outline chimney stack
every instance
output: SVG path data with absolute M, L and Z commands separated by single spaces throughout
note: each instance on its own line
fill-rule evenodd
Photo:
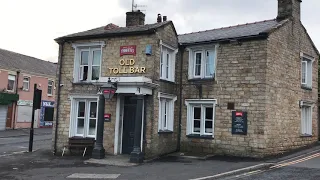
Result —
M 162 19 L 161 14 L 158 14 L 157 21 L 157 23 L 161 23 L 162 21 Z
M 301 15 L 301 4 L 302 0 L 278 0 L 278 13 L 277 20 L 280 21 L 288 18 L 292 18 L 300 21 Z
M 163 22 L 167 21 L 167 16 L 163 16 Z
M 134 26 L 143 25 L 145 24 L 145 14 L 143 13 L 139 10 L 137 11 L 127 12 L 126 15 L 126 27 Z

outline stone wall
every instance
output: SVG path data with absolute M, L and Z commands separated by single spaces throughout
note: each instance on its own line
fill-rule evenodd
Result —
M 161 92 L 176 95 L 178 96 L 177 79 L 173 82 L 163 81 L 165 80 L 160 80 L 160 46 L 158 46 L 159 48 L 154 52 L 155 56 L 155 71 L 158 78 L 154 82 L 161 86 L 153 91 L 153 96 L 148 98 L 147 104 L 153 104 L 153 106 L 147 106 L 147 112 L 153 112 L 153 116 L 147 119 L 147 124 L 146 141 L 147 141 L 145 150 L 146 152 L 146 157 L 149 158 L 169 153 L 176 151 L 177 147 L 178 125 L 178 114 L 179 106 L 178 101 L 175 102 L 174 123 L 174 129 L 173 133 L 169 133 L 161 134 L 158 133 L 159 109 L 159 104 L 158 93 Z M 161 28 L 159 28 L 156 34 L 158 39 L 163 41 L 165 43 L 174 47 L 178 48 L 177 39 L 176 33 L 171 25 L 168 25 Z M 181 62 L 177 59 L 176 59 L 176 64 Z M 177 71 L 175 77 L 178 77 Z
M 217 68 L 215 81 L 211 80 L 201 82 L 202 86 L 202 99 L 217 99 L 218 106 L 216 108 L 214 127 L 214 139 L 206 139 L 190 138 L 186 137 L 187 115 L 187 107 L 184 105 L 185 99 L 199 99 L 199 91 L 191 81 L 188 81 L 188 59 L 189 54 L 186 50 L 183 55 L 183 69 L 182 76 L 183 80 L 182 85 L 183 90 L 182 99 L 183 100 L 182 117 L 181 151 L 186 151 L 200 153 L 211 153 L 232 155 L 241 156 L 260 156 L 260 152 L 265 148 L 265 137 L 263 133 L 264 129 L 266 91 L 267 40 L 253 40 L 238 44 L 234 43 L 220 44 L 217 53 Z M 232 110 L 227 109 L 227 102 L 234 102 L 236 110 L 243 110 L 248 112 L 248 133 L 246 136 L 242 135 L 232 135 L 231 128 Z
M 311 144 L 317 141 L 318 133 L 318 59 L 319 56 L 313 46 L 310 38 L 307 34 L 300 21 L 294 20 L 293 21 L 289 21 L 282 27 L 270 35 L 268 42 L 267 91 L 266 121 L 265 134 L 267 138 L 265 141 L 267 149 L 266 154 L 274 154 Z M 315 102 L 313 110 L 312 119 L 313 120 L 312 137 L 301 137 L 301 110 L 299 107 L 299 100 L 307 100 Z M 307 54 L 317 59 L 313 62 L 313 69 L 312 90 L 306 90 L 301 88 L 301 62 L 300 53 L 302 52 Z

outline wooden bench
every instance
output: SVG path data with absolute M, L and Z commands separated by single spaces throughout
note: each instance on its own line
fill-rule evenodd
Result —
M 95 142 L 95 139 L 94 138 L 90 138 L 86 137 L 88 138 L 78 137 L 70 137 L 68 143 L 68 145 L 64 147 L 62 154 L 62 156 L 64 155 L 66 148 L 70 148 L 69 149 L 71 152 L 71 148 L 82 149 L 84 149 L 83 156 L 84 157 L 87 150 L 87 148 L 93 147 Z

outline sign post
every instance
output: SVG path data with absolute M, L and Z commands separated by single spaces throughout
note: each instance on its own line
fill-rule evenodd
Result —
M 32 117 L 30 130 L 29 145 L 29 152 L 32 152 L 33 144 L 34 128 L 34 121 L 35 111 L 36 109 L 40 109 L 41 105 L 41 100 L 42 90 L 37 89 L 37 84 L 34 84 L 34 89 L 33 100 L 32 113 Z

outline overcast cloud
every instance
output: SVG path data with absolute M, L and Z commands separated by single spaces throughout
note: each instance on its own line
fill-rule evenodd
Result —
M 1 19 L 0 48 L 9 50 L 46 60 L 56 62 L 58 53 L 58 46 L 52 39 L 65 35 L 94 28 L 105 25 L 111 22 L 121 26 L 125 26 L 125 12 L 131 11 L 131 0 L 29 0 L 1 0 L 0 5 L 1 9 L 0 14 Z M 277 14 L 277 0 L 135 0 L 136 4 L 148 6 L 140 8 L 146 13 L 146 23 L 156 23 L 156 18 L 158 13 L 168 16 L 168 19 L 173 21 L 179 34 L 216 28 L 275 18 Z M 320 15 L 319 9 L 320 5 L 320 0 L 304 0 L 302 3 L 302 21 L 318 48 L 320 47 L 320 26 L 318 18 Z

